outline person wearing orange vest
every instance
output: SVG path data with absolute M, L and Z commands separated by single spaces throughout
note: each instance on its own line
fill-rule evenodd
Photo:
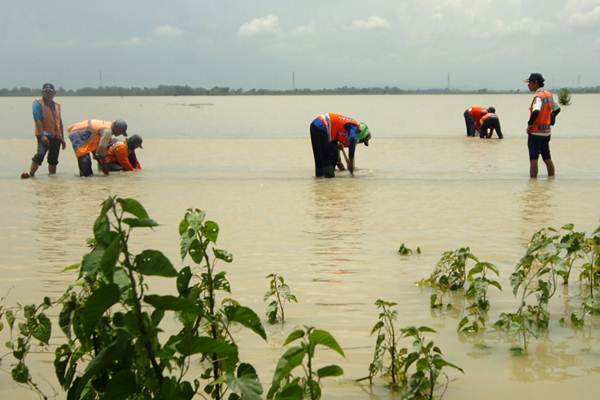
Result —
M 495 113 L 495 107 L 488 107 L 488 113 L 483 115 L 479 122 L 480 128 L 480 138 L 484 139 L 487 138 L 491 138 L 494 131 L 495 131 L 499 139 L 503 139 L 503 136 L 498 116 Z
M 63 124 L 61 116 L 61 106 L 53 100 L 56 93 L 53 83 L 45 83 L 42 88 L 42 98 L 33 101 L 32 108 L 35 126 L 35 134 L 37 142 L 37 149 L 36 153 L 33 157 L 29 172 L 22 172 L 21 178 L 26 179 L 34 176 L 47 153 L 48 170 L 50 175 L 55 174 L 58 162 L 60 147 L 65 148 L 65 143 L 63 135 Z
M 326 113 L 320 115 L 311 122 L 310 129 L 311 141 L 315 165 L 315 176 L 330 178 L 335 177 L 335 167 L 338 163 L 339 155 L 339 149 L 338 145 L 349 147 L 348 169 L 353 175 L 354 169 L 354 159 L 356 143 L 364 143 L 367 147 L 371 136 L 367 125 L 352 118 L 341 114 L 333 113 Z
M 488 110 L 491 108 L 495 109 L 494 107 L 490 107 L 486 108 L 481 106 L 474 105 L 465 110 L 464 115 L 466 127 L 466 132 L 467 136 L 472 137 L 476 136 L 479 132 L 481 127 L 480 125 L 480 121 L 483 116 L 489 112 Z
M 527 124 L 528 144 L 530 164 L 530 178 L 537 178 L 538 172 L 538 159 L 541 154 L 543 160 L 546 165 L 548 176 L 551 177 L 555 175 L 555 167 L 551 158 L 549 143 L 551 135 L 551 128 L 555 123 L 556 117 L 561 111 L 560 107 L 555 103 L 551 92 L 544 89 L 544 79 L 541 73 L 532 73 L 525 81 L 528 85 L 529 92 L 534 92 L 534 97 L 530 107 L 530 116 Z
M 112 137 L 120 135 L 127 136 L 127 124 L 124 120 L 107 121 L 90 119 L 78 122 L 68 127 L 69 138 L 78 161 L 80 176 L 93 176 L 91 154 L 101 158 L 105 156 Z
M 103 172 L 108 175 L 109 171 L 133 171 L 142 169 L 141 165 L 138 160 L 135 151 L 138 148 L 142 149 L 143 140 L 139 135 L 135 134 L 126 139 L 125 141 L 115 141 L 110 145 L 104 158 L 101 162 L 101 166 L 103 167 Z

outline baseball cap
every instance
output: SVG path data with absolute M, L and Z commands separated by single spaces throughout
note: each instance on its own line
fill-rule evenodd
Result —
M 542 74 L 540 73 L 531 73 L 529 77 L 523 82 L 528 83 L 534 81 L 540 84 L 543 84 L 545 80 Z
M 55 88 L 53 84 L 51 83 L 44 83 L 42 87 L 42 91 L 50 91 L 55 92 Z
M 127 136 L 127 125 L 126 121 L 122 120 L 115 120 L 113 123 L 113 127 L 122 132 L 124 136 Z
M 135 134 L 133 135 L 132 135 L 127 139 L 127 143 L 130 150 L 137 148 L 143 148 L 142 146 L 143 140 L 139 135 Z

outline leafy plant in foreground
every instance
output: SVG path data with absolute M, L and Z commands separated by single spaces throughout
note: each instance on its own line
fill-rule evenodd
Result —
M 266 315 L 270 323 L 275 323 L 279 321 L 283 323 L 285 319 L 284 306 L 284 302 L 293 302 L 297 303 L 297 299 L 295 295 L 292 294 L 290 288 L 285 282 L 284 278 L 277 274 L 274 273 L 267 275 L 266 279 L 270 279 L 269 288 L 264 297 L 264 301 L 271 300 L 266 309 Z
M 448 379 L 443 369 L 449 367 L 464 372 L 460 367 L 446 361 L 443 357 L 442 352 L 433 342 L 425 340 L 424 333 L 436 333 L 433 329 L 425 326 L 419 327 L 409 327 L 398 330 L 395 325 L 397 311 L 393 309 L 397 304 L 379 299 L 375 303 L 380 311 L 378 321 L 374 326 L 371 333 L 377 335 L 373 360 L 369 366 L 369 375 L 357 381 L 368 379 L 372 386 L 374 377 L 381 375 L 391 381 L 390 388 L 401 392 L 403 399 L 423 400 L 428 399 L 434 399 L 436 388 L 439 392 L 438 378 L 442 375 L 446 376 L 446 384 L 437 398 L 442 398 L 448 383 Z M 400 341 L 403 337 L 412 339 L 412 348 L 410 349 L 400 346 Z
M 284 400 L 300 400 L 304 399 L 315 400 L 320 399 L 322 395 L 320 381 L 324 378 L 344 375 L 341 367 L 334 364 L 315 369 L 314 363 L 316 346 L 320 345 L 331 349 L 345 357 L 344 352 L 335 339 L 329 332 L 311 327 L 306 327 L 294 331 L 288 336 L 283 345 L 287 345 L 294 342 L 301 341 L 298 345 L 289 348 L 281 357 L 276 367 L 271 386 L 267 395 L 267 399 Z M 304 372 L 303 376 L 293 376 L 292 372 L 301 366 Z
M 499 282 L 489 277 L 489 272 L 493 273 L 497 276 L 499 276 L 498 270 L 496 266 L 488 262 L 478 262 L 474 267 L 470 269 L 467 275 L 467 280 L 469 286 L 466 292 L 465 297 L 472 302 L 466 308 L 468 315 L 462 318 L 458 325 L 458 332 L 466 334 L 475 334 L 481 332 L 485 327 L 487 312 L 490 307 L 490 303 L 487 297 L 487 290 L 490 285 L 502 290 L 502 288 Z
M 54 364 L 56 375 L 62 388 L 67 391 L 67 399 L 190 399 L 202 391 L 214 399 L 252 399 L 261 399 L 262 387 L 254 369 L 250 364 L 241 363 L 238 356 L 238 348 L 229 328 L 234 323 L 239 323 L 266 339 L 266 335 L 258 317 L 252 310 L 225 297 L 218 306 L 219 293 L 231 293 L 225 272 L 216 272 L 216 261 L 232 262 L 231 253 L 214 247 L 220 230 L 216 223 L 206 219 L 202 210 L 188 210 L 179 226 L 182 260 L 189 256 L 195 264 L 177 271 L 161 251 L 149 249 L 134 255 L 130 247 L 130 235 L 135 229 L 156 227 L 157 223 L 149 217 L 143 206 L 134 199 L 110 197 L 102 203 L 101 212 L 94 224 L 94 239 L 90 241 L 91 251 L 84 256 L 80 265 L 78 280 L 54 303 L 47 298 L 38 306 L 24 306 L 22 321 L 18 325 L 18 337 L 10 343 L 16 363 L 12 370 L 13 379 L 36 389 L 25 362 L 32 338 L 47 344 L 51 334 L 51 324 L 44 311 L 55 305 L 63 306 L 57 320 L 67 340 L 56 347 Z M 176 292 L 172 295 L 150 294 L 146 280 L 149 276 L 173 279 Z M 162 322 L 166 314 L 173 312 L 179 325 L 172 336 L 163 336 Z M 186 378 L 191 362 L 199 362 L 206 366 L 205 372 L 191 381 Z
M 442 255 L 429 278 L 419 281 L 418 285 L 429 286 L 435 290 L 430 299 L 430 304 L 432 308 L 437 308 L 443 306 L 444 295 L 449 291 L 454 291 L 463 289 L 466 281 L 466 275 L 467 263 L 470 260 L 476 263 L 480 261 L 471 252 L 469 247 L 464 247 L 453 251 L 445 251 Z
M 502 313 L 496 323 L 495 327 L 506 332 L 512 337 L 519 336 L 521 340 L 522 346 L 511 349 L 518 354 L 527 352 L 529 336 L 537 337 L 548 329 L 549 321 L 548 303 L 555 293 L 557 285 L 556 281 L 557 267 L 561 261 L 554 244 L 557 238 L 556 229 L 546 228 L 535 233 L 530 240 L 526 253 L 521 259 L 511 277 L 511 284 L 515 297 L 520 293 L 520 300 L 519 307 L 515 313 Z M 530 302 L 533 297 L 536 303 Z

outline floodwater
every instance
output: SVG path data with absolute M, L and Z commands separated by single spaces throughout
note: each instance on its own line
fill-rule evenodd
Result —
M 579 305 L 577 285 L 557 294 L 551 304 L 552 321 L 548 337 L 533 340 L 528 357 L 512 357 L 509 344 L 491 330 L 479 343 L 461 340 L 455 332 L 460 315 L 433 315 L 429 308 L 429 290 L 416 287 L 414 282 L 429 275 L 442 252 L 468 245 L 479 258 L 498 265 L 504 292 L 490 289 L 490 326 L 500 313 L 517 309 L 508 280 L 531 235 L 539 228 L 574 223 L 577 229 L 590 232 L 600 225 L 600 116 L 600 95 L 575 95 L 572 106 L 563 108 L 550 143 L 558 177 L 548 180 L 540 162 L 540 180 L 529 180 L 526 136 L 523 131 L 530 99 L 529 95 L 444 96 L 62 98 L 65 125 L 87 117 L 127 119 L 131 132 L 144 136 L 144 149 L 138 154 L 144 169 L 141 173 L 121 173 L 84 179 L 77 177 L 75 158 L 69 149 L 61 154 L 58 176 L 47 177 L 45 164 L 34 180 L 22 181 L 17 176 L 28 167 L 34 148 L 29 98 L 0 98 L 0 189 L 2 194 L 0 244 L 0 297 L 7 296 L 6 304 L 40 302 L 43 296 L 58 297 L 75 274 L 62 272 L 64 266 L 80 261 L 101 201 L 109 194 L 138 198 L 161 226 L 152 231 L 141 231 L 132 238 L 135 249 L 153 248 L 162 250 L 179 267 L 177 224 L 188 206 L 202 208 L 221 228 L 218 246 L 234 253 L 234 263 L 220 266 L 227 270 L 235 298 L 264 316 L 263 296 L 269 286 L 265 276 L 273 271 L 283 275 L 300 302 L 287 306 L 285 326 L 268 326 L 269 343 L 240 331 L 241 358 L 254 364 L 267 391 L 286 334 L 296 327 L 309 324 L 330 331 L 345 349 L 346 359 L 323 350 L 316 365 L 337 362 L 345 369 L 344 377 L 325 382 L 324 399 L 394 399 L 380 380 L 370 389 L 353 381 L 367 375 L 375 338 L 368 335 L 378 315 L 373 302 L 379 298 L 398 303 L 398 326 L 429 325 L 439 332 L 432 336 L 448 360 L 463 367 L 465 375 L 451 371 L 445 399 L 532 399 L 594 398 L 600 394 L 600 319 L 594 319 L 579 333 L 557 322 Z M 314 179 L 308 128 L 311 118 L 324 111 L 344 112 L 368 122 L 374 137 L 370 146 L 357 148 L 355 178 L 341 172 L 335 180 Z M 463 111 L 471 104 L 496 105 L 507 139 L 486 141 L 464 137 Z M 34 378 L 57 387 L 50 356 L 32 355 Z M 9 375 L 0 373 L 0 398 L 32 399 L 36 396 L 12 383 Z M 169 280 L 154 279 L 150 286 L 162 293 L 175 290 Z M 423 253 L 403 258 L 396 252 L 401 242 Z M 52 343 L 58 342 L 57 326 Z

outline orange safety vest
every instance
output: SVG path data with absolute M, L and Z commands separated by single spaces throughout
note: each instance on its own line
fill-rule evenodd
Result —
M 341 114 L 333 113 L 320 114 L 319 118 L 323 123 L 327 130 L 330 142 L 337 141 L 341 142 L 344 146 L 348 147 L 348 134 L 345 125 L 350 124 L 355 125 L 360 130 L 360 123 L 356 120 L 350 117 Z
M 537 118 L 534 122 L 533 125 L 528 127 L 527 132 L 539 136 L 549 136 L 551 131 L 552 114 L 554 102 L 551 92 L 545 90 L 536 93 L 530 107 L 530 118 L 533 112 L 533 108 L 536 98 L 540 98 L 542 102 L 542 108 Z
M 42 98 L 35 100 L 40 103 L 42 108 L 43 115 L 42 124 L 42 130 L 51 134 L 53 138 L 60 139 L 61 137 L 62 130 L 61 107 L 59 103 L 54 102 L 54 110 L 51 106 L 46 105 Z M 41 135 L 41 132 L 37 132 L 37 125 L 36 127 L 36 136 Z
M 487 108 L 479 106 L 471 106 L 468 110 L 469 115 L 470 115 L 474 122 L 476 130 L 479 130 L 481 126 L 480 121 L 483 116 L 488 113 Z
M 78 159 L 97 150 L 101 137 L 100 132 L 105 129 L 111 129 L 112 125 L 112 121 L 92 120 L 85 120 L 76 123 L 68 127 L 69 137 L 76 155 Z
M 109 163 L 118 163 L 122 167 L 124 171 L 132 171 L 136 169 L 141 169 L 141 165 L 138 161 L 135 166 L 131 164 L 129 157 L 129 150 L 127 142 L 118 142 L 110 146 L 105 157 L 105 161 Z

